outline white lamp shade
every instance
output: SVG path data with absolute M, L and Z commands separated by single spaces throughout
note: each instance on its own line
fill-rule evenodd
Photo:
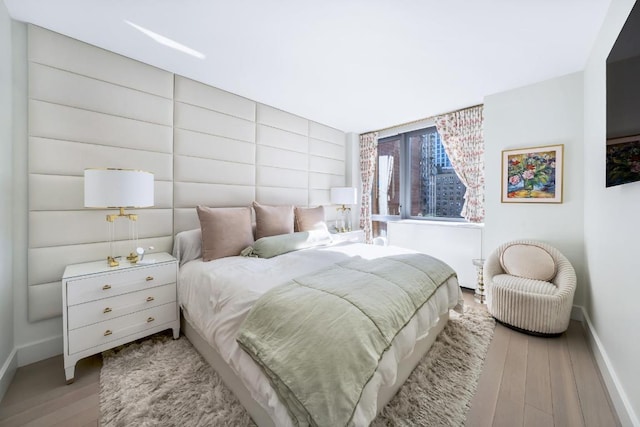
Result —
M 331 189 L 331 204 L 348 205 L 352 205 L 357 204 L 357 189 L 352 187 L 335 187 Z
M 84 207 L 103 208 L 135 208 L 150 207 L 154 205 L 154 175 L 149 172 L 125 169 L 84 169 Z

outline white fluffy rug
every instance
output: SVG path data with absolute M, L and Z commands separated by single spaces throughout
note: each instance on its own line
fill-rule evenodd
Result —
M 247 413 L 217 375 L 184 337 L 174 341 L 168 335 L 156 335 L 140 343 L 134 343 L 103 353 L 103 365 L 100 378 L 101 426 L 248 426 L 253 424 Z M 486 311 L 469 309 L 462 315 L 452 314 L 450 321 L 427 354 L 397 394 L 374 421 L 372 426 L 462 426 L 471 400 L 474 394 L 495 324 Z

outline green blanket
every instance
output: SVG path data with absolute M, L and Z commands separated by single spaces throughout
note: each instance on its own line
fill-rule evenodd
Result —
M 240 345 L 263 369 L 295 423 L 300 426 L 344 426 L 349 424 L 364 387 L 373 375 L 381 357 L 396 335 L 442 284 L 455 274 L 448 265 L 432 257 L 422 254 L 408 254 L 370 260 L 356 258 L 322 271 L 298 278 L 268 291 L 257 301 L 242 326 L 237 340 Z

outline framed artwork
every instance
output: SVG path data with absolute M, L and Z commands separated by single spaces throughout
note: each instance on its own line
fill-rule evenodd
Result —
M 608 139 L 606 149 L 606 187 L 614 186 L 633 182 L 640 181 L 640 134 L 633 136 Z
M 502 203 L 562 203 L 563 175 L 563 154 L 564 144 L 557 145 L 507 150 L 502 151 Z

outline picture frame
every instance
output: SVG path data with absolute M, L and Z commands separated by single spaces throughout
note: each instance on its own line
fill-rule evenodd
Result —
M 606 187 L 610 187 L 640 181 L 640 134 L 631 136 L 606 139 Z
M 502 203 L 563 203 L 563 174 L 564 144 L 544 146 L 504 150 L 502 152 L 502 173 L 501 177 Z

